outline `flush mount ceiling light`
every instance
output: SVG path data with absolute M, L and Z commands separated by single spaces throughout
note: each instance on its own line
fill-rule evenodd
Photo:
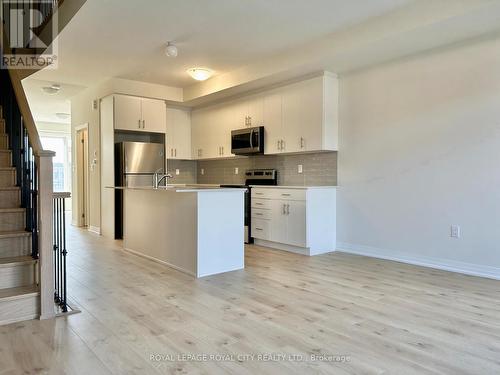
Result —
M 213 71 L 209 69 L 205 68 L 194 68 L 187 70 L 187 72 L 193 79 L 200 81 L 204 81 L 211 77 L 213 75 Z
M 178 49 L 177 48 L 173 43 L 174 42 L 168 42 L 165 49 L 165 54 L 169 57 L 177 57 L 178 53 Z
M 57 117 L 62 120 L 65 120 L 70 118 L 70 114 L 68 113 L 67 113 L 57 112 L 59 113 L 55 113 L 56 117 Z
M 50 86 L 46 86 L 42 87 L 42 91 L 47 94 L 51 95 L 55 94 L 59 92 L 61 88 L 60 85 L 56 84 L 54 84 Z

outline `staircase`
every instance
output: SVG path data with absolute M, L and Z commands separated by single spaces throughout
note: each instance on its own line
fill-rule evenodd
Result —
M 37 278 L 38 260 L 33 257 L 31 252 L 32 244 L 32 233 L 26 230 L 26 208 L 21 208 L 21 192 L 20 187 L 16 186 L 17 182 L 16 168 L 12 166 L 12 152 L 9 148 L 9 143 L 2 107 L 0 107 L 0 325 L 24 320 L 33 319 L 40 315 L 40 293 Z

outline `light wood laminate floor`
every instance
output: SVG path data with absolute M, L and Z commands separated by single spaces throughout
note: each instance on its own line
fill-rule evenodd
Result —
M 246 270 L 195 280 L 191 277 L 159 264 L 121 251 L 118 243 L 106 240 L 81 230 L 69 228 L 69 295 L 82 308 L 82 313 L 50 321 L 31 321 L 0 327 L 0 374 L 163 374 L 315 374 L 500 374 L 500 282 L 374 259 L 337 253 L 309 258 L 288 253 L 249 246 L 246 252 Z M 310 361 L 310 355 L 348 355 L 347 362 Z M 219 355 L 224 361 L 189 361 L 185 354 Z M 247 358 L 243 355 L 290 354 L 290 360 Z

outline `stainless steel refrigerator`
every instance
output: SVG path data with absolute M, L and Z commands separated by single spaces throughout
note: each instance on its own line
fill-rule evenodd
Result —
M 121 142 L 115 144 L 115 186 L 134 187 L 153 187 L 153 176 L 155 172 L 161 173 L 165 173 L 166 167 L 165 151 L 164 144 L 158 143 L 134 142 Z M 119 190 L 115 190 L 115 238 L 119 239 L 123 238 L 123 191 Z

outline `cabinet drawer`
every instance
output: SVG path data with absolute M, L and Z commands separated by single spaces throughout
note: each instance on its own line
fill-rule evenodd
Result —
M 257 199 L 270 199 L 293 200 L 297 200 L 302 201 L 306 200 L 306 189 L 293 189 L 271 188 L 252 188 L 252 198 Z
M 252 199 L 257 198 L 269 199 L 272 198 L 272 189 L 252 188 L 251 191 L 251 195 Z
M 271 209 L 271 201 L 268 199 L 256 199 L 252 198 L 251 202 L 251 206 L 253 210 L 254 208 L 259 209 L 267 209 L 267 210 Z
M 272 189 L 272 193 L 273 193 L 272 199 L 292 200 L 305 201 L 306 199 L 306 190 L 304 189 Z
M 271 219 L 271 211 L 267 209 L 253 208 L 251 210 L 251 216 L 252 218 L 261 219 Z
M 251 228 L 251 233 L 252 237 L 259 239 L 266 240 L 270 239 L 269 238 L 269 229 L 270 221 L 261 219 L 252 219 Z

